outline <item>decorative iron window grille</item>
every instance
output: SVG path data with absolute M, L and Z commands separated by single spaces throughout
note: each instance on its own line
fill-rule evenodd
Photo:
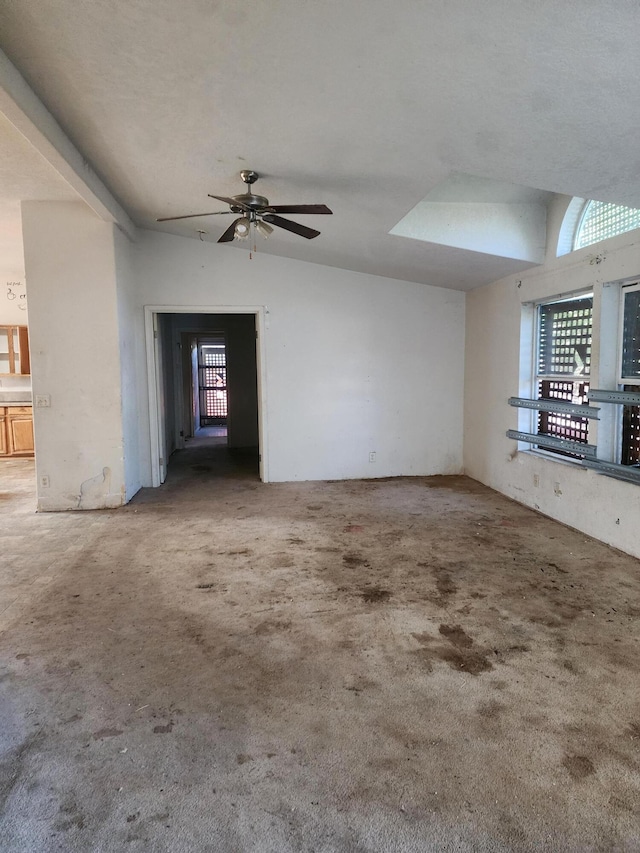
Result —
M 560 400 L 576 405 L 586 405 L 588 401 L 589 381 L 591 362 L 592 318 L 593 298 L 591 294 L 571 299 L 540 305 L 538 309 L 538 320 L 536 382 L 538 400 Z M 570 440 L 584 444 L 588 444 L 588 418 L 580 415 L 540 410 L 538 414 L 537 432 L 541 435 Z M 574 458 L 582 458 L 582 454 L 547 448 L 551 452 Z
M 622 411 L 622 441 L 621 464 L 629 466 L 640 466 L 640 405 L 628 406 L 624 405 Z M 631 392 L 638 392 L 638 386 L 625 385 L 623 390 Z
M 200 401 L 200 426 L 225 423 L 228 411 L 226 351 L 224 346 L 209 347 L 203 344 L 200 349 L 199 379 Z
M 624 390 L 637 394 L 640 390 L 640 282 L 622 288 L 622 316 L 621 321 L 622 337 L 620 364 L 620 381 Z M 622 465 L 633 466 L 640 466 L 640 405 L 624 405 L 622 409 L 622 435 L 620 461 Z

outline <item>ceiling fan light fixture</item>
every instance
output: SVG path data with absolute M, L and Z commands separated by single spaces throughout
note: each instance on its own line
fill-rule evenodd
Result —
M 272 234 L 274 228 L 259 219 L 256 223 L 256 229 L 261 236 L 266 239 Z
M 247 239 L 249 235 L 250 229 L 250 221 L 247 217 L 243 217 L 238 219 L 235 225 L 234 232 L 234 237 L 238 239 Z

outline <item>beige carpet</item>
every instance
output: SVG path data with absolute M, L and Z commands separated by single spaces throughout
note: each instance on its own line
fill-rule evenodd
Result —
M 35 515 L 31 492 L 32 462 L 13 460 L 0 463 L 0 849 L 8 851 L 274 851 L 563 851 L 640 850 L 640 563 L 535 514 L 464 478 L 423 478 L 376 481 L 263 485 L 256 479 L 254 458 L 202 443 L 175 456 L 164 488 L 144 491 L 123 511 Z

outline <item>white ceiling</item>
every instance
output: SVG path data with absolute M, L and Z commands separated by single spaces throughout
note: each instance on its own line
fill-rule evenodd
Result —
M 6 281 L 17 280 L 24 282 L 24 265 L 20 205 L 20 200 L 74 200 L 79 197 L 0 112 L 0 274 L 4 277 L 0 283 L 4 288 Z
M 638 6 L 635 0 L 482 0 L 328 0 L 318 3 L 284 0 L 240 3 L 236 0 L 0 0 L 1 46 L 138 225 L 196 237 L 196 228 L 205 227 L 214 241 L 229 220 L 222 216 L 158 226 L 155 217 L 221 209 L 206 193 L 235 194 L 242 191 L 238 170 L 251 167 L 263 175 L 255 189 L 275 203 L 326 203 L 335 211 L 333 217 L 296 217 L 323 232 L 314 242 L 278 230 L 259 250 L 341 267 L 440 286 L 468 289 L 522 268 L 522 262 L 390 235 L 390 229 L 451 174 L 464 173 L 553 192 L 640 206 L 640 101 L 636 92 L 640 66 Z M 233 243 L 224 250 L 245 250 Z

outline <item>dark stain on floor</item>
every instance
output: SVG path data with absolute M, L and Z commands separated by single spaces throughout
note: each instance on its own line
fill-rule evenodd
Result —
M 342 560 L 345 566 L 352 568 L 363 566 L 367 566 L 368 564 L 367 560 L 362 556 L 358 554 L 352 553 L 348 553 L 343 555 Z
M 593 763 L 588 757 L 581 755 L 570 755 L 564 756 L 563 765 L 569 773 L 572 779 L 579 781 L 593 774 L 595 770 Z
M 104 739 L 118 736 L 123 734 L 123 731 L 116 728 L 103 728 L 93 734 L 93 740 L 100 740 Z
M 461 626 L 440 624 L 439 633 L 447 640 L 447 644 L 442 643 L 427 632 L 411 634 L 423 647 L 414 651 L 425 664 L 427 671 L 431 673 L 434 660 L 444 661 L 451 668 L 457 671 L 465 672 L 475 676 L 493 669 L 493 664 L 490 658 L 495 653 L 490 650 L 474 646 L 474 642 Z
M 460 625 L 449 625 L 441 624 L 439 627 L 439 633 L 452 643 L 456 647 L 465 649 L 470 648 L 473 644 L 473 640 L 471 639 Z
M 379 603 L 388 601 L 391 595 L 391 591 L 378 587 L 372 587 L 363 589 L 360 595 L 365 603 Z

